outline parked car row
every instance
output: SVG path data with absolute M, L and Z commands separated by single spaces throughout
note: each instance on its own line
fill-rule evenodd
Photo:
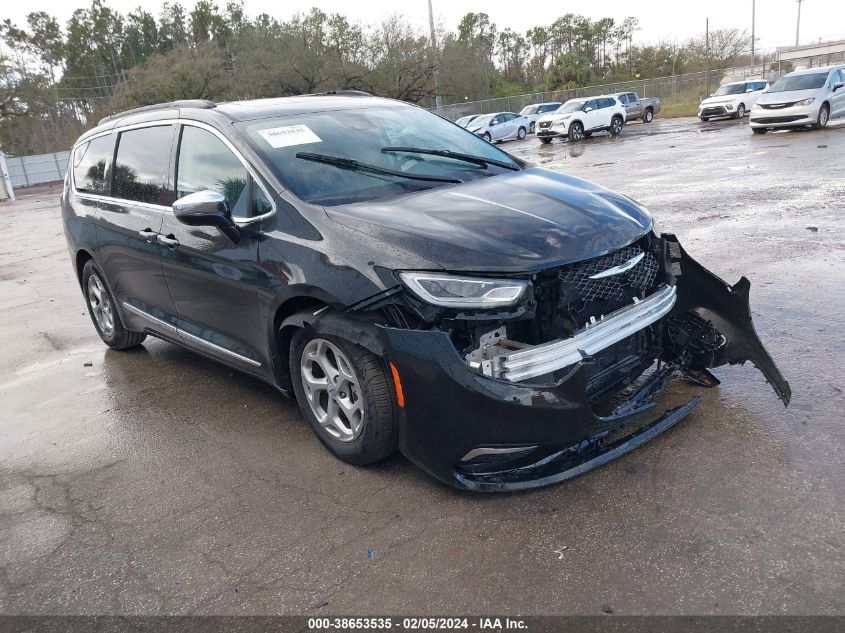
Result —
M 784 75 L 770 86 L 768 82 L 763 80 L 730 82 L 719 87 L 717 91 L 701 102 L 697 113 L 701 121 L 724 117 L 740 119 L 749 113 L 749 123 L 753 133 L 762 134 L 774 129 L 804 127 L 824 128 L 831 119 L 845 116 L 845 64 L 799 70 Z
M 619 134 L 626 122 L 639 119 L 648 124 L 660 110 L 661 104 L 659 98 L 640 98 L 636 92 L 623 92 L 614 94 L 572 99 L 566 102 L 548 102 L 529 105 L 522 109 L 519 114 L 508 112 L 469 115 L 457 119 L 454 123 L 473 132 L 489 142 L 499 142 L 512 139 L 523 140 L 528 133 L 536 133 L 543 143 L 549 143 L 553 138 L 566 137 L 576 141 L 591 136 L 594 132 L 607 131 L 614 135 Z M 538 133 L 538 126 L 542 120 L 546 123 Z M 570 123 L 574 124 L 570 132 Z

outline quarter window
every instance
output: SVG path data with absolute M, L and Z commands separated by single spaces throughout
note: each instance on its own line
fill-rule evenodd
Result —
M 110 191 L 109 183 L 106 182 L 106 173 L 112 159 L 114 147 L 114 137 L 110 134 L 92 140 L 77 147 L 74 153 L 73 168 L 74 185 L 78 191 L 103 195 L 108 195 Z
M 119 137 L 114 176 L 114 196 L 122 199 L 165 206 L 172 204 L 172 195 L 167 188 L 167 175 L 170 162 L 170 153 L 172 134 L 172 127 L 168 125 L 143 128 L 122 132 Z
M 191 126 L 183 126 L 180 144 L 176 181 L 177 198 L 180 198 L 191 193 L 208 190 L 217 192 L 225 196 L 229 202 L 232 214 L 236 217 L 248 217 L 252 215 L 249 202 L 249 175 L 247 169 L 222 140 L 209 131 Z

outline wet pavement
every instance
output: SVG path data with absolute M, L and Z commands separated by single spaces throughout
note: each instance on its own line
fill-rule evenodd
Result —
M 482 496 L 450 490 L 398 456 L 372 468 L 354 468 L 333 458 L 314 437 L 294 406 L 271 387 L 165 342 L 149 339 L 135 352 L 109 352 L 96 336 L 71 269 L 62 233 L 56 187 L 45 187 L 0 205 L 0 539 L 0 613 L 242 614 L 442 613 L 598 614 L 610 607 L 617 614 L 780 614 L 845 613 L 842 579 L 845 566 L 845 379 L 842 374 L 845 357 L 845 127 L 754 136 L 742 123 L 678 119 L 628 126 L 617 139 L 601 134 L 583 143 L 542 145 L 533 137 L 503 147 L 519 156 L 617 189 L 650 207 L 664 230 L 676 233 L 691 254 L 732 283 L 747 274 L 756 328 L 793 387 L 793 402 L 787 410 L 751 366 L 717 369 L 722 386 L 710 391 L 676 382 L 666 402 L 702 393 L 705 400 L 684 422 L 631 454 L 571 482 L 530 493 Z

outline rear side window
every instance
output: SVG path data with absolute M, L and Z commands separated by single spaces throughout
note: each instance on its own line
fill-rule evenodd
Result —
M 77 147 L 74 153 L 73 172 L 74 184 L 77 191 L 103 195 L 109 195 L 109 186 L 105 179 L 107 168 L 112 161 L 114 136 L 110 134 L 92 140 Z
M 114 197 L 127 200 L 166 206 L 172 203 L 172 198 L 167 189 L 167 175 L 169 167 L 172 132 L 171 125 L 142 128 L 120 133 L 115 164 Z
M 232 215 L 236 217 L 248 217 L 253 214 L 250 209 L 248 184 L 249 176 L 247 169 L 222 140 L 209 131 L 191 126 L 183 126 L 182 130 L 177 168 L 176 187 L 178 199 L 193 192 L 209 190 L 217 192 L 225 196 L 229 201 Z

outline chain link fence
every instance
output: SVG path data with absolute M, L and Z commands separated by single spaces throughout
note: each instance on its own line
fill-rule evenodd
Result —
M 453 121 L 463 116 L 501 112 L 518 112 L 527 105 L 548 102 L 563 102 L 575 98 L 632 91 L 638 93 L 640 97 L 659 97 L 662 105 L 697 104 L 716 89 L 722 83 L 747 79 L 760 79 L 772 82 L 787 72 L 811 65 L 822 65 L 814 62 L 815 58 L 791 61 L 782 65 L 771 58 L 764 58 L 762 63 L 751 66 L 736 67 L 646 79 L 631 80 L 563 90 L 530 93 L 513 96 L 452 104 L 429 110 Z M 845 53 L 825 56 L 824 65 L 845 62 Z

